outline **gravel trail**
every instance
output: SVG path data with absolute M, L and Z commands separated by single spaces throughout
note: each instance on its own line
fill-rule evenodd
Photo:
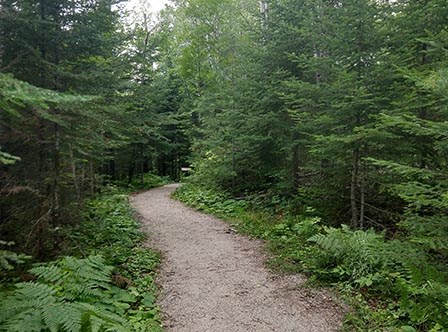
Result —
M 225 222 L 210 216 L 197 212 L 170 198 L 170 194 L 178 185 L 169 185 L 132 196 L 131 203 L 142 219 L 145 229 L 151 235 L 151 245 L 162 252 L 164 258 L 161 269 L 159 283 L 162 288 L 159 304 L 162 310 L 166 331 L 174 332 L 328 332 L 340 330 L 343 310 L 325 292 L 299 287 L 306 280 L 300 275 L 277 276 L 271 273 L 264 266 L 265 256 L 262 242 L 233 233 Z

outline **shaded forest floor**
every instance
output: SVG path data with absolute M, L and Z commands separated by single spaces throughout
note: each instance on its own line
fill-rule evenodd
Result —
M 160 302 L 167 331 L 181 332 L 218 331 L 263 331 L 291 332 L 336 331 L 340 328 L 344 310 L 333 301 L 328 293 L 303 287 L 306 278 L 299 275 L 274 275 L 265 268 L 264 264 L 266 257 L 262 242 L 244 237 L 234 233 L 225 222 L 210 216 L 197 212 L 170 198 L 170 194 L 176 189 L 176 185 L 169 185 L 136 195 L 131 198 L 132 205 L 141 216 L 143 222 L 153 241 L 152 245 L 160 249 L 164 257 L 160 277 L 162 292 Z

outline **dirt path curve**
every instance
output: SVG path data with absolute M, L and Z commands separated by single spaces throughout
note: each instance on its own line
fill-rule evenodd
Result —
M 180 332 L 317 332 L 339 331 L 341 319 L 341 310 L 326 294 L 297 286 L 304 281 L 300 276 L 275 276 L 263 266 L 264 256 L 261 242 L 244 237 L 229 231 L 229 226 L 224 222 L 193 210 L 168 197 L 177 185 L 169 185 L 136 195 L 131 198 L 132 205 L 142 217 L 146 230 L 152 237 L 151 245 L 159 249 L 164 255 L 160 280 L 162 291 L 160 302 L 167 331 Z

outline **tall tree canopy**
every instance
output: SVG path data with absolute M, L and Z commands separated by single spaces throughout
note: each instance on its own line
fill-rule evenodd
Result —
M 135 181 L 141 181 L 144 173 L 152 171 L 178 179 L 180 166 L 188 152 L 188 141 L 180 123 L 178 90 L 179 86 L 168 65 L 159 64 L 165 55 L 158 49 L 167 42 L 162 24 L 149 27 L 138 21 L 129 29 L 125 27 L 114 1 L 103 0 L 93 1 L 0 1 L 0 71 L 0 98 L 1 194 L 0 205 L 2 238 L 13 241 L 23 250 L 42 256 L 59 252 L 60 226 L 70 224 L 78 219 L 76 205 L 82 204 L 83 197 L 96 193 L 104 182 L 119 181 L 130 184 Z

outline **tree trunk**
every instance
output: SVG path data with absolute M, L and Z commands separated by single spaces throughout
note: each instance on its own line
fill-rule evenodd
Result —
M 364 228 L 365 216 L 365 182 L 364 173 L 365 175 L 364 164 L 362 168 L 362 173 L 360 177 L 360 193 L 361 197 L 360 208 L 360 219 L 359 223 L 360 223 L 359 227 L 362 229 Z
M 359 215 L 357 204 L 357 196 L 359 168 L 359 149 L 358 147 L 353 150 L 352 161 L 351 185 L 350 191 L 351 213 L 351 227 L 355 229 L 358 227 Z
M 90 187 L 91 195 L 94 195 L 95 191 L 95 176 L 94 172 L 93 161 L 91 161 L 89 162 L 90 174 Z
M 297 192 L 298 188 L 299 188 L 300 176 L 299 157 L 299 148 L 298 144 L 294 144 L 292 148 L 292 155 L 293 153 L 292 160 L 292 171 L 293 189 L 294 193 Z
M 60 187 L 59 189 L 60 183 L 60 130 L 59 125 L 55 122 L 54 127 L 55 134 L 54 151 L 53 174 L 52 201 L 52 223 L 56 223 L 59 218 L 60 210 Z
M 235 193 L 236 181 L 236 174 L 235 176 L 236 170 L 236 163 L 235 150 L 235 146 L 234 139 L 232 136 L 231 150 L 232 148 L 232 191 L 233 195 Z
M 114 181 L 116 178 L 116 173 L 115 160 L 113 159 L 112 158 L 109 162 L 109 170 L 108 174 L 110 178 L 110 180 Z
M 41 29 L 42 36 L 41 34 L 40 39 L 40 48 L 41 56 L 43 60 L 47 60 L 47 45 L 46 38 L 45 29 Z M 46 2 L 45 0 L 41 0 L 39 1 L 40 13 L 40 18 L 41 20 L 40 25 L 42 26 L 46 20 Z M 49 88 L 47 80 L 47 71 L 45 70 L 39 70 L 39 76 L 40 74 L 41 83 L 45 86 L 43 87 Z
M 128 168 L 128 187 L 132 182 L 132 181 L 134 174 L 136 165 L 135 161 L 131 161 Z
M 77 170 L 75 158 L 74 159 L 73 147 L 70 145 L 69 151 L 70 155 L 70 160 L 72 171 L 73 183 L 76 193 L 76 197 L 79 202 L 81 198 L 81 196 L 80 184 L 77 175 Z
M 143 171 L 144 173 L 148 173 L 150 170 L 150 160 L 147 158 L 145 158 L 143 162 Z
M 84 161 L 82 164 L 80 179 L 81 196 L 84 191 L 86 186 L 85 185 L 86 169 L 86 165 Z

